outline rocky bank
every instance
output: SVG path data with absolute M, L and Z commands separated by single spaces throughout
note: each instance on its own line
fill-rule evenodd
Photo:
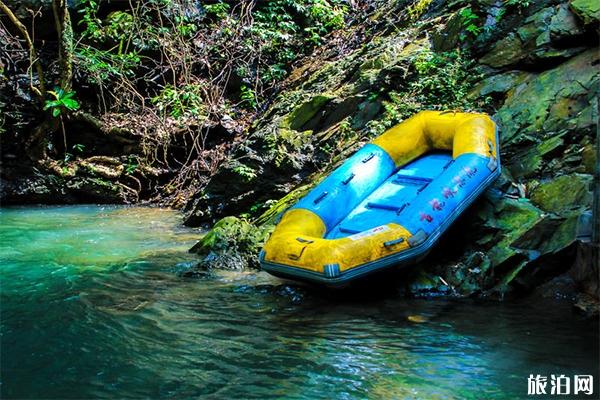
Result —
M 356 24 L 330 38 L 327 45 L 297 64 L 278 96 L 201 190 L 193 195 L 184 208 L 188 225 L 217 224 L 193 250 L 204 258 L 199 268 L 228 267 L 234 268 L 257 267 L 257 253 L 277 220 L 278 215 L 363 144 L 403 118 L 422 109 L 459 109 L 489 112 L 500 125 L 502 176 L 458 222 L 426 261 L 397 280 L 407 295 L 433 295 L 480 296 L 497 298 L 529 292 L 538 287 L 541 295 L 573 295 L 575 287 L 587 298 L 599 298 L 598 271 L 589 270 L 584 279 L 571 273 L 576 257 L 576 241 L 588 232 L 596 158 L 600 57 L 598 46 L 599 4 L 591 0 L 511 2 L 487 1 L 475 4 L 456 1 L 420 1 L 408 7 L 405 2 L 393 2 L 374 10 L 363 24 Z

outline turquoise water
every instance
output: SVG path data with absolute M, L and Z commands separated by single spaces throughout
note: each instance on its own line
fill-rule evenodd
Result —
M 295 286 L 260 273 L 216 272 L 193 278 L 184 276 L 195 259 L 185 251 L 195 243 L 199 233 L 182 227 L 177 212 L 159 209 L 96 206 L 8 208 L 0 209 L 1 355 L 1 398 L 196 398 L 203 395 L 207 398 L 378 399 L 505 399 L 526 398 L 528 374 L 594 374 L 598 383 L 598 326 L 573 314 L 567 301 L 524 301 L 502 304 L 452 300 L 407 300 L 390 293 L 341 295 Z

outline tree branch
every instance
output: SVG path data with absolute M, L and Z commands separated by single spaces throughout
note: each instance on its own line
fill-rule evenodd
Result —
M 53 0 L 52 4 L 56 28 L 59 39 L 59 51 L 60 73 L 60 87 L 66 91 L 70 90 L 73 71 L 73 31 L 69 12 L 66 0 Z
M 6 6 L 4 2 L 0 0 L 0 10 L 5 13 L 18 30 L 25 41 L 29 51 L 30 63 L 31 66 L 35 66 L 40 83 L 38 88 L 33 85 L 33 75 L 30 69 L 30 86 L 32 91 L 42 100 L 44 99 L 46 91 L 45 87 L 43 70 L 31 38 L 25 26 L 13 12 Z

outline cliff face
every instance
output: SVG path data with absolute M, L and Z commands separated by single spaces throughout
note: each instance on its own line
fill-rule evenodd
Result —
M 501 156 L 504 167 L 502 176 L 453 228 L 439 246 L 445 256 L 433 255 L 414 274 L 403 278 L 410 293 L 453 293 L 461 295 L 481 294 L 498 296 L 540 285 L 569 270 L 574 261 L 577 231 L 584 229 L 581 216 L 591 209 L 596 140 L 597 102 L 600 57 L 597 50 L 598 6 L 590 0 L 573 1 L 487 2 L 470 5 L 461 2 L 421 1 L 408 6 L 400 2 L 389 2 L 373 11 L 366 20 L 329 39 L 328 44 L 296 66 L 278 96 L 201 192 L 195 194 L 185 207 L 188 225 L 198 225 L 227 217 L 194 250 L 207 256 L 204 265 L 210 266 L 227 255 L 236 257 L 235 267 L 256 265 L 256 252 L 274 224 L 275 217 L 363 144 L 406 117 L 422 109 L 458 109 L 490 112 L 500 126 Z

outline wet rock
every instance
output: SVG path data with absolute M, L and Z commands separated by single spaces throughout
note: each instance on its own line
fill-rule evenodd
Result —
M 566 299 L 574 299 L 576 296 L 576 285 L 572 278 L 566 274 L 558 276 L 536 288 L 533 294 L 534 296 L 538 296 L 543 298 Z
M 231 216 L 222 219 L 213 226 L 213 228 L 189 251 L 204 257 L 199 266 L 200 269 L 229 269 L 240 270 L 247 267 L 258 268 L 258 254 L 262 246 L 266 240 L 272 229 L 271 227 L 258 227 L 245 220 Z
M 593 176 L 584 174 L 574 174 L 570 175 L 563 175 L 540 184 L 531 194 L 531 202 L 546 211 L 558 213 L 574 208 L 591 206 L 591 202 L 592 198 L 590 188 Z

